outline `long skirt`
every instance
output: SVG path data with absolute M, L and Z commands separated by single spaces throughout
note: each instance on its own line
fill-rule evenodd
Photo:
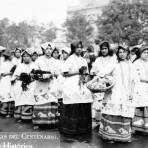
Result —
M 91 103 L 81 103 L 77 104 L 63 104 L 60 116 L 60 125 L 59 129 L 61 133 L 74 135 L 79 134 L 90 133 L 92 128 L 92 120 Z
M 11 102 L 1 102 L 0 109 L 0 114 L 3 116 L 8 116 L 6 115 L 13 116 L 14 112 L 14 101 L 9 101 Z
M 100 124 L 101 118 L 101 114 L 103 106 L 103 103 L 104 93 L 93 93 L 93 97 L 94 101 L 92 105 L 92 117 L 94 121 L 96 121 L 99 126 Z
M 131 140 L 131 121 L 132 119 L 130 118 L 118 116 L 102 114 L 102 117 L 100 125 L 99 134 L 102 138 L 102 139 L 114 141 L 127 142 Z
M 24 120 L 31 120 L 32 119 L 33 107 L 32 105 L 23 105 L 21 106 L 16 106 L 14 112 L 14 118 L 17 120 L 21 119 Z
M 48 103 L 40 105 L 34 105 L 33 110 L 33 112 L 32 121 L 34 125 L 54 125 L 56 126 L 58 124 L 59 120 L 58 105 L 58 104 L 54 102 L 49 102 L 51 103 Z
M 148 107 L 137 107 L 136 109 L 135 116 L 133 120 L 132 126 L 134 127 L 132 129 L 135 131 L 140 131 L 146 133 L 148 133 Z

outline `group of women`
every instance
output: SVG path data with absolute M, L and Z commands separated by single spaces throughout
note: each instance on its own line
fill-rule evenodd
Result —
M 130 51 L 128 47 L 120 46 L 115 50 L 111 50 L 108 42 L 104 42 L 100 44 L 100 50 L 97 57 L 94 56 L 93 51 L 89 50 L 83 50 L 82 42 L 78 42 L 71 44 L 71 48 L 64 47 L 59 53 L 59 49 L 53 47 L 48 43 L 43 44 L 41 47 L 43 53 L 40 57 L 36 52 L 31 52 L 28 48 L 22 52 L 18 47 L 14 52 L 14 56 L 12 59 L 12 54 L 7 50 L 3 52 L 1 59 L 3 59 L 0 66 L 0 102 L 1 100 L 0 113 L 2 117 L 14 117 L 17 122 L 21 122 L 31 120 L 34 128 L 35 129 L 45 125 L 50 128 L 58 127 L 60 133 L 75 135 L 79 134 L 90 133 L 92 130 L 92 118 L 96 118 L 100 127 L 98 133 L 101 138 L 110 142 L 120 141 L 125 142 L 131 142 L 131 138 L 133 131 L 148 132 L 148 47 L 144 46 L 141 48 L 134 48 Z M 94 93 L 86 87 L 88 82 L 95 77 L 103 77 L 107 75 L 111 75 L 115 83 L 113 87 L 108 91 Z M 91 112 L 95 110 L 95 114 Z

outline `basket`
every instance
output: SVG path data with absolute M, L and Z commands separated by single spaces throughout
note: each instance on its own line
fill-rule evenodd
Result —
M 96 93 L 100 93 L 109 91 L 114 85 L 114 84 L 110 85 L 109 87 L 97 89 L 93 89 L 88 86 L 87 87 L 91 92 Z
M 106 88 L 100 88 L 102 87 L 98 88 L 100 87 L 95 88 L 93 84 L 95 82 L 96 82 L 95 86 L 98 85 L 100 85 L 99 82 L 101 79 L 104 80 L 101 78 L 97 78 L 96 80 L 96 78 L 91 81 L 87 83 L 87 87 L 91 92 L 96 93 L 100 93 L 110 91 L 113 86 L 114 86 L 114 82 L 112 78 L 111 77 L 106 79 L 109 79 L 111 83 L 108 83 L 111 85 L 104 87 Z

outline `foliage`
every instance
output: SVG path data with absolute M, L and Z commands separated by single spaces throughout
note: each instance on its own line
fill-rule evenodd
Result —
M 57 29 L 56 26 L 52 23 L 48 24 L 48 25 L 42 34 L 42 36 L 45 38 L 41 41 L 45 42 L 49 42 L 56 38 L 56 33 Z
M 99 32 L 98 38 L 99 38 L 102 40 L 108 40 L 115 43 L 125 43 L 132 46 L 135 45 L 139 44 L 139 43 L 144 41 L 148 39 L 148 2 L 144 1 L 146 0 L 136 1 L 136 0 L 132 2 L 129 0 L 113 0 L 105 7 L 104 8 L 101 17 L 98 18 L 98 22 L 97 25 Z
M 72 42 L 80 40 L 81 41 L 85 44 L 87 44 L 87 43 L 91 37 L 93 29 L 93 28 L 89 23 L 84 15 L 77 13 L 75 13 L 72 17 L 67 19 L 65 22 L 63 26 L 66 28 L 66 34 L 67 40 L 68 42 Z
M 32 25 L 24 21 L 21 22 L 17 24 L 15 23 L 11 23 L 11 25 L 9 21 L 6 17 L 5 19 L 0 20 L 0 45 L 8 48 L 13 49 L 17 47 L 24 48 L 28 48 L 33 45 L 33 44 L 36 40 L 37 39 L 41 41 L 39 42 L 44 42 L 51 41 L 56 38 L 56 26 L 52 23 L 51 22 L 48 26 L 44 25 L 40 25 L 34 24 Z

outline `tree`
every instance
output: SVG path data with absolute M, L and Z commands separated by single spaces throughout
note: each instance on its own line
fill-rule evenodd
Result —
M 44 42 L 51 41 L 56 38 L 56 27 L 53 23 L 49 23 L 48 25 L 43 24 L 43 25 L 32 24 L 25 21 L 23 21 L 17 24 L 16 23 L 12 23 L 10 24 L 8 19 L 6 18 L 1 20 L 0 21 L 0 45 L 3 46 L 4 46 L 10 49 L 13 49 L 17 47 L 24 48 L 28 48 L 36 44 L 36 41 L 39 40 L 40 42 Z
M 3 46 L 7 47 L 7 38 L 6 40 L 7 36 L 7 32 L 6 34 L 7 27 L 9 26 L 9 20 L 7 18 L 3 18 L 5 19 L 0 20 L 0 45 Z
M 88 42 L 91 37 L 93 29 L 93 26 L 92 28 L 87 20 L 84 15 L 77 13 L 75 14 L 70 18 L 66 20 L 63 26 L 66 28 L 66 37 L 68 42 L 72 42 L 80 40 L 85 44 L 89 43 Z
M 33 31 L 34 31 L 32 27 L 25 22 L 20 22 L 18 25 L 14 23 L 7 28 L 7 38 L 9 46 L 9 48 L 13 48 L 18 47 L 25 48 L 30 47 L 31 43 L 31 39 Z
M 42 26 L 42 31 L 41 35 L 42 37 L 42 42 L 52 42 L 56 37 L 56 33 L 57 29 L 55 25 L 51 22 L 52 23 L 48 23 L 50 24 L 46 25 L 46 27 L 44 26 Z
M 128 0 L 113 0 L 105 7 L 104 8 L 102 14 L 102 16 L 98 18 L 98 22 L 97 24 L 99 32 L 99 33 L 98 37 L 102 40 L 108 40 L 115 43 L 125 43 L 132 46 L 137 44 L 141 41 L 147 40 L 148 38 L 148 3 L 141 0 L 142 1 L 136 1 L 132 3 Z

